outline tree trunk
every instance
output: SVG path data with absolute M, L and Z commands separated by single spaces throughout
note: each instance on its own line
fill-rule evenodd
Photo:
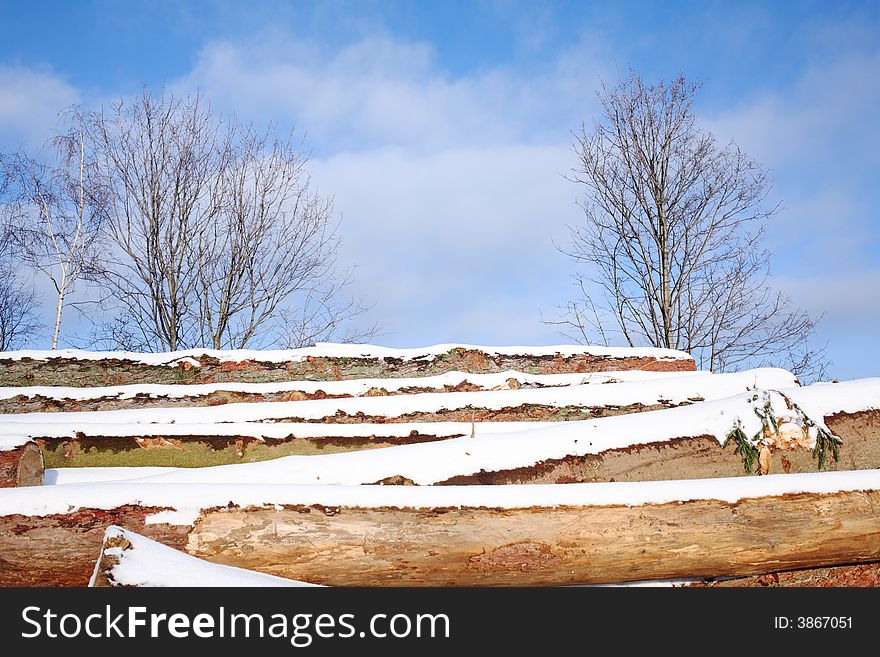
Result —
M 32 486 L 39 486 L 43 484 L 44 470 L 44 463 L 42 454 L 38 446 L 33 442 L 27 442 L 12 449 L 0 451 L 0 488 Z
M 765 572 L 880 560 L 880 533 L 875 508 L 880 502 L 880 491 L 807 494 L 754 498 L 731 504 L 710 500 L 632 507 L 533 508 L 516 510 L 468 509 L 329 509 L 297 508 L 249 510 L 214 510 L 203 514 L 188 537 L 186 551 L 212 561 L 314 583 L 342 586 L 500 586 L 585 584 L 688 577 L 725 577 L 760 574 Z
M 64 287 L 67 283 L 62 275 L 61 286 L 58 292 L 55 317 L 51 342 L 51 350 L 57 350 L 58 338 L 60 332 L 60 328 L 62 316 L 65 291 Z

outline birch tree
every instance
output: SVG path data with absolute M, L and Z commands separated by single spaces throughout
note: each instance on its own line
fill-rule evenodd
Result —
M 7 185 L 6 210 L 10 240 L 19 259 L 45 276 L 52 283 L 55 293 L 50 347 L 57 349 L 63 314 L 69 295 L 92 262 L 101 218 L 96 197 L 87 191 L 85 177 L 85 140 L 81 132 L 58 136 L 44 152 L 48 156 L 43 159 L 32 158 L 23 152 L 0 156 L 0 172 L 5 176 Z
M 583 188 L 583 222 L 571 228 L 571 243 L 562 251 L 589 269 L 578 276 L 579 296 L 568 304 L 558 324 L 576 338 L 588 341 L 619 336 L 629 345 L 648 345 L 692 352 L 701 367 L 713 370 L 730 370 L 752 364 L 781 364 L 807 376 L 815 375 L 823 365 L 820 353 L 809 346 L 816 322 L 770 285 L 770 254 L 763 245 L 764 224 L 778 209 L 765 203 L 772 183 L 760 165 L 743 153 L 735 143 L 719 144 L 712 134 L 698 126 L 692 105 L 700 87 L 681 77 L 649 86 L 633 71 L 614 87 L 603 86 L 598 95 L 602 112 L 600 120 L 575 132 L 573 147 L 579 161 L 570 178 Z

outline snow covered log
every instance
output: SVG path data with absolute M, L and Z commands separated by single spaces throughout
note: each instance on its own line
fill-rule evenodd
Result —
M 834 468 L 867 469 L 880 467 L 880 378 L 836 384 L 821 384 L 770 391 L 753 391 L 728 398 L 675 408 L 585 421 L 571 421 L 513 433 L 467 436 L 436 442 L 318 456 L 291 456 L 263 462 L 171 471 L 142 481 L 153 483 L 254 483 L 339 484 L 409 483 L 422 486 L 440 484 L 556 483 L 662 479 L 692 479 L 758 473 L 811 471 Z M 835 436 L 823 420 L 828 417 L 840 435 Z
M 531 374 L 509 370 L 504 372 L 481 374 L 454 371 L 427 377 L 357 379 L 334 381 L 287 381 L 267 383 L 242 383 L 231 381 L 206 384 L 142 384 L 86 387 L 48 386 L 0 387 L 0 414 L 14 413 L 117 410 L 126 408 L 210 406 L 232 403 L 276 402 L 426 393 L 473 392 L 518 389 L 540 389 L 579 385 L 630 382 L 681 377 L 687 375 L 709 377 L 710 372 L 658 372 L 634 370 L 587 373 L 549 374 Z
M 210 563 L 166 546 L 143 536 L 116 526 L 110 526 L 105 532 L 100 554 L 88 586 L 98 588 L 123 586 L 128 587 L 309 587 L 315 585 L 237 568 Z
M 35 440 L 44 454 L 46 467 L 67 469 L 153 467 L 207 467 L 226 464 L 258 462 L 293 455 L 316 455 L 420 443 L 460 437 L 471 433 L 470 423 L 432 423 L 376 425 L 344 424 L 328 426 L 320 424 L 274 424 L 253 426 L 169 425 L 139 429 L 123 425 L 95 427 L 95 433 L 71 432 L 71 437 L 40 437 Z M 518 426 L 527 423 L 491 423 L 497 426 Z
M 203 349 L 155 354 L 127 352 L 96 352 L 77 350 L 1 352 L 0 363 L 4 369 L 4 382 L 8 385 L 67 385 L 80 386 L 146 383 L 211 383 L 219 381 L 264 382 L 296 379 L 327 380 L 380 377 L 430 376 L 456 370 L 478 373 L 502 372 L 510 369 L 534 374 L 579 373 L 615 370 L 690 371 L 696 369 L 693 359 L 686 353 L 669 349 L 601 347 L 577 345 L 493 347 L 453 344 L 411 349 L 395 349 L 377 346 L 320 343 L 314 347 L 281 351 L 247 350 L 220 351 Z
M 698 373 L 638 381 L 499 391 L 413 394 L 403 396 L 327 399 L 310 401 L 233 404 L 211 408 L 155 408 L 89 412 L 29 413 L 0 416 L 0 425 L 31 433 L 43 447 L 49 467 L 118 466 L 204 466 L 254 461 L 289 455 L 304 455 L 426 442 L 450 437 L 518 431 L 545 425 L 546 421 L 608 417 L 719 399 L 753 388 L 784 388 L 794 385 L 795 377 L 785 370 L 766 368 L 731 374 Z M 497 420 L 511 423 L 505 430 Z M 394 428 L 400 422 L 407 427 Z
M 114 411 L 12 414 L 0 416 L 0 422 L 8 426 L 55 424 L 80 425 L 118 423 L 128 424 L 211 423 L 254 421 L 343 423 L 348 422 L 370 422 L 469 421 L 476 415 L 478 421 L 530 419 L 565 419 L 570 416 L 580 418 L 610 415 L 659 407 L 667 407 L 726 397 L 755 388 L 772 389 L 796 386 L 796 377 L 785 370 L 774 368 L 760 368 L 737 373 L 692 375 L 597 385 L 587 384 L 539 389 L 514 389 L 474 392 L 426 393 L 395 396 L 375 396 L 282 402 L 236 403 L 208 408 L 160 408 L 130 409 Z
M 880 530 L 876 510 L 880 504 L 880 470 L 741 478 L 633 483 L 470 487 L 207 485 L 202 486 L 114 483 L 0 490 L 0 585 L 85 585 L 108 526 L 117 524 L 208 561 L 318 584 L 349 586 L 462 585 L 561 585 L 683 578 L 736 577 L 770 572 L 880 561 Z
M 0 436 L 0 488 L 31 486 L 38 486 L 43 483 L 44 471 L 43 456 L 38 446 L 26 436 L 8 435 L 10 436 Z

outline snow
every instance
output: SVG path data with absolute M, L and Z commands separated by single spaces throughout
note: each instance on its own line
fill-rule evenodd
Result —
M 91 422 L 102 424 L 133 424 L 178 423 L 191 424 L 256 421 L 291 418 L 318 420 L 341 412 L 353 416 L 360 413 L 373 417 L 396 417 L 410 413 L 473 408 L 500 409 L 528 404 L 556 407 L 575 406 L 609 407 L 635 404 L 654 405 L 666 402 L 678 405 L 692 399 L 719 399 L 753 388 L 789 387 L 795 384 L 795 376 L 782 369 L 762 368 L 738 373 L 703 376 L 685 376 L 599 385 L 588 384 L 554 388 L 448 393 L 426 393 L 407 395 L 310 400 L 286 402 L 235 403 L 208 407 L 122 409 L 110 411 L 30 413 L 0 415 L 0 425 L 12 427 L 54 424 L 88 426 Z
M 49 468 L 45 470 L 43 485 L 63 485 L 85 483 L 94 483 L 135 479 L 176 471 L 174 467 L 160 467 L 143 466 L 139 467 L 85 467 L 63 468 Z
M 117 351 L 108 352 L 72 349 L 54 350 L 25 350 L 0 352 L 0 360 L 47 360 L 55 358 L 82 360 L 120 360 L 149 365 L 176 365 L 187 358 L 191 364 L 199 364 L 199 357 L 207 356 L 225 362 L 240 362 L 244 361 L 280 363 L 305 360 L 309 358 L 355 358 L 430 361 L 454 349 L 463 349 L 480 351 L 492 356 L 550 356 L 571 357 L 585 355 L 619 358 L 645 357 L 666 360 L 693 360 L 688 353 L 669 349 L 589 346 L 579 345 L 531 346 L 485 346 L 461 344 L 442 344 L 426 347 L 400 349 L 364 344 L 317 343 L 314 347 L 284 350 L 229 350 L 195 349 L 161 353 L 148 353 Z
M 117 558 L 119 562 L 108 570 L 113 582 L 121 586 L 159 587 L 311 587 L 316 585 L 239 568 L 211 563 L 168 547 L 151 539 L 116 526 L 109 526 L 105 532 L 105 540 L 112 538 L 123 539 L 129 543 L 129 547 L 111 547 L 103 550 L 103 554 Z M 100 564 L 99 559 L 88 586 L 94 586 Z
M 14 433 L 10 434 L 0 434 L 0 451 L 10 451 L 17 448 L 31 440 L 30 436 L 22 433 Z
M 29 422 L 18 426 L 20 430 L 26 429 L 30 435 L 39 438 L 73 438 L 79 435 L 86 437 L 146 437 L 157 435 L 164 437 L 185 436 L 239 436 L 263 439 L 342 437 L 398 437 L 413 434 L 440 436 L 457 436 L 470 435 L 472 424 L 468 422 L 369 423 L 271 423 L 249 422 L 183 424 L 179 423 L 155 424 L 146 425 L 133 423 L 108 423 L 92 422 L 90 417 L 80 421 L 69 422 L 57 417 L 55 422 Z M 516 432 L 534 428 L 552 426 L 553 422 L 524 422 L 481 422 L 476 425 L 478 435 Z M 6 429 L 14 429 L 13 425 L 5 425 L 5 416 L 0 423 L 0 437 Z
M 405 477 L 420 485 L 428 485 L 444 481 L 454 476 L 524 467 L 546 460 L 597 453 L 638 444 L 653 444 L 684 437 L 712 436 L 721 444 L 738 421 L 748 437 L 761 430 L 761 422 L 755 413 L 752 399 L 756 393 L 748 392 L 720 400 L 669 409 L 589 420 L 561 422 L 512 433 L 469 435 L 437 442 L 395 446 L 382 449 L 310 456 L 289 456 L 263 462 L 177 470 L 148 478 L 141 481 L 176 483 L 224 483 L 334 484 L 347 485 L 372 483 L 397 475 Z M 797 403 L 809 417 L 821 424 L 824 417 L 830 414 L 880 408 L 880 378 L 838 384 L 788 388 L 783 391 L 787 397 Z M 780 417 L 789 412 L 784 396 L 775 393 L 773 411 Z
M 295 391 L 311 394 L 321 391 L 329 395 L 361 396 L 372 388 L 383 388 L 390 392 L 412 387 L 442 388 L 467 382 L 487 390 L 509 388 L 507 381 L 514 378 L 523 386 L 550 387 L 675 378 L 686 376 L 711 376 L 710 372 L 659 372 L 635 370 L 588 373 L 571 373 L 535 375 L 510 370 L 498 373 L 478 374 L 456 371 L 425 377 L 355 379 L 336 381 L 293 381 L 262 383 L 225 382 L 206 384 L 136 384 L 116 386 L 78 387 L 46 386 L 16 387 L 0 387 L 0 399 L 9 399 L 19 396 L 27 398 L 40 397 L 57 400 L 130 399 L 135 397 L 168 398 L 198 397 L 224 391 L 257 394 L 281 393 Z
M 97 486 L 89 483 L 54 486 L 0 489 L 0 516 L 12 515 L 39 516 L 71 513 L 85 508 L 109 509 L 125 505 L 169 508 L 175 510 L 156 514 L 147 520 L 184 525 L 192 524 L 203 509 L 234 505 L 242 508 L 271 505 L 315 505 L 357 508 L 434 508 L 438 507 L 511 509 L 568 506 L 633 506 L 697 500 L 715 500 L 732 503 L 747 498 L 803 493 L 825 494 L 846 491 L 880 491 L 880 469 L 708 479 L 602 483 L 487 486 L 448 486 L 426 487 L 398 486 L 341 486 L 273 484 L 179 484 L 134 482 L 108 483 Z

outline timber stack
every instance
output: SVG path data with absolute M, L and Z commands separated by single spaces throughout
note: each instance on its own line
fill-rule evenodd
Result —
M 284 586 L 494 586 L 600 584 L 655 580 L 703 586 L 877 585 L 880 574 L 880 378 L 802 386 L 791 372 L 770 367 L 725 374 L 698 371 L 690 355 L 670 350 L 572 346 L 502 347 L 447 345 L 417 349 L 321 344 L 311 348 L 281 351 L 192 351 L 163 354 L 67 351 L 0 352 L 0 585 L 113 586 L 211 585 Z

